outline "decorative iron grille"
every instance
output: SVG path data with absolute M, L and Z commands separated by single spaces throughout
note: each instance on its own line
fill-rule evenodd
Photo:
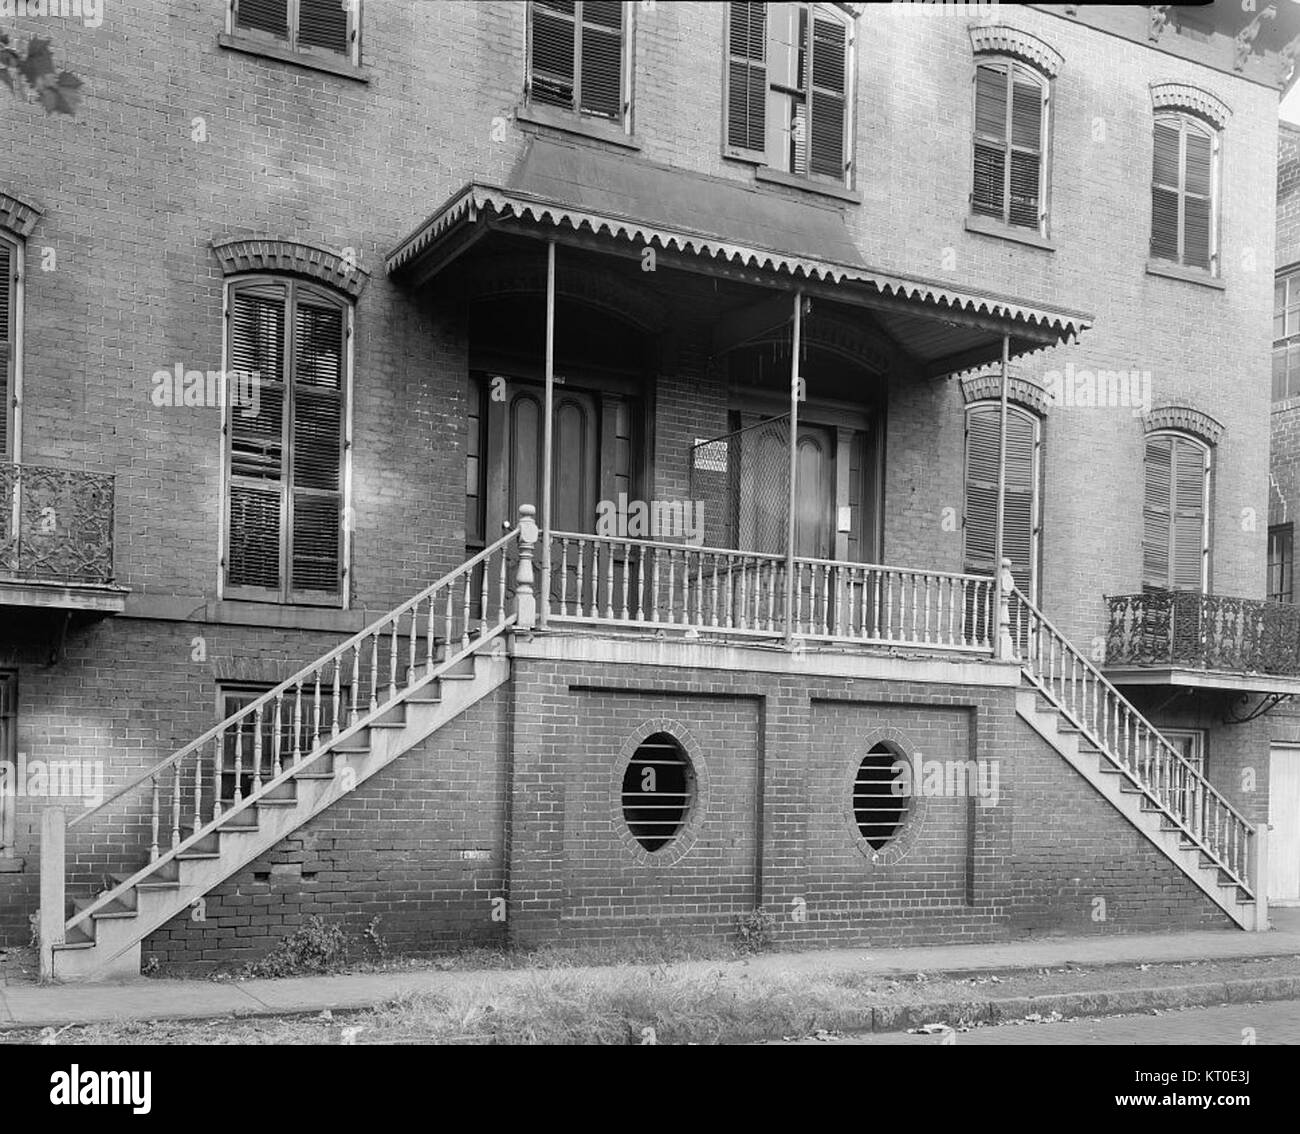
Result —
M 113 579 L 113 553 L 114 477 L 109 475 L 31 465 L 0 464 L 0 574 L 9 578 L 71 582 L 108 583 Z
M 1144 666 L 1163 665 L 1239 673 L 1300 674 L 1300 607 L 1292 604 L 1188 592 L 1157 592 L 1109 597 L 1106 664 Z

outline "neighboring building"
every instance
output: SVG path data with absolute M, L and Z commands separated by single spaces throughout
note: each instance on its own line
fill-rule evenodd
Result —
M 1258 926 L 1256 826 L 1267 814 L 1268 718 L 1225 723 L 1300 680 L 1226 649 L 1206 595 L 1262 600 L 1266 561 L 1268 304 L 1278 93 L 1299 19 L 1212 8 L 701 3 L 337 3 L 330 0 L 204 1 L 157 16 L 154 4 L 116 2 L 95 29 L 71 20 L 16 19 L 18 33 L 46 35 L 89 92 L 75 121 L 12 102 L 1 124 L 0 256 L 6 256 L 4 485 L 16 503 L 0 526 L 0 735 L 16 767 L 0 833 L 0 942 L 24 941 L 44 882 L 46 965 L 67 978 L 135 968 L 143 956 L 199 964 L 255 957 L 316 912 L 377 930 L 396 949 L 731 932 L 761 907 L 787 945 L 990 940 L 1028 933 Z M 554 340 L 551 566 L 525 507 L 543 509 L 546 358 Z M 995 580 L 1003 342 L 1010 353 L 1003 504 L 1014 595 Z M 31 764 L 104 774 L 102 806 L 94 781 L 39 788 Z M 790 392 L 795 336 L 803 393 L 791 446 Z
M 1282 121 L 1279 134 L 1277 190 L 1276 277 L 1274 294 L 1272 416 L 1267 576 L 1267 599 L 1284 607 L 1269 607 L 1269 617 L 1279 629 L 1275 640 L 1290 640 L 1293 649 L 1300 649 L 1300 607 L 1296 607 L 1294 554 L 1295 509 L 1300 497 L 1300 192 L 1300 128 Z M 1271 855 L 1270 896 L 1275 903 L 1300 904 L 1300 713 L 1291 699 L 1282 699 L 1268 717 L 1271 742 L 1268 783 Z M 1299 656 L 1291 661 L 1292 669 L 1300 669 Z

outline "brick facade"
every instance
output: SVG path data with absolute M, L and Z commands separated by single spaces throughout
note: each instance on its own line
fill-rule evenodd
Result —
M 364 5 L 363 82 L 219 47 L 226 4 L 204 0 L 160 12 L 149 0 L 115 0 L 98 29 L 70 20 L 15 19 L 18 34 L 51 35 L 58 60 L 87 81 L 87 98 L 75 121 L 11 100 L 0 123 L 0 188 L 43 210 L 27 239 L 22 460 L 116 474 L 116 580 L 130 589 L 125 616 L 96 623 L 74 620 L 54 664 L 55 624 L 27 614 L 0 625 L 0 666 L 19 673 L 18 748 L 32 755 L 99 757 L 117 785 L 212 726 L 220 682 L 278 680 L 463 560 L 470 311 L 463 299 L 400 287 L 383 272 L 384 255 L 468 180 L 505 184 L 539 128 L 520 121 L 527 6 L 512 2 Z M 510 684 L 208 897 L 205 922 L 178 919 L 146 941 L 145 954 L 196 964 L 251 957 L 312 912 L 337 914 L 358 930 L 377 915 L 390 942 L 413 952 L 452 942 L 597 940 L 676 927 L 721 935 L 756 905 L 783 911 L 802 899 L 808 920 L 781 919 L 781 940 L 816 944 L 995 938 L 1022 931 L 1098 931 L 1221 924 L 1216 913 L 1016 718 L 1010 689 L 876 680 L 853 687 L 750 671 L 630 667 L 619 672 L 522 656 Z M 1068 366 L 1151 372 L 1153 403 L 1190 406 L 1224 425 L 1215 457 L 1213 589 L 1259 598 L 1265 562 L 1268 330 L 1274 227 L 1257 189 L 1276 159 L 1276 88 L 1262 58 L 1234 73 L 1224 36 L 1147 44 L 1145 9 L 996 6 L 991 16 L 1040 38 L 1064 59 L 1053 88 L 1049 250 L 968 231 L 972 13 L 957 6 L 870 5 L 858 18 L 854 204 L 833 200 L 861 254 L 877 268 L 1091 313 L 1096 325 L 1077 342 L 1017 359 L 1012 371 L 1033 383 Z M 347 610 L 303 610 L 220 598 L 221 410 L 152 405 L 153 371 L 223 365 L 225 275 L 213 242 L 259 236 L 352 254 L 369 275 L 355 305 L 351 557 Z M 1051 618 L 1081 646 L 1105 634 L 1104 595 L 1141 590 L 1143 420 L 1129 407 L 1054 406 L 1044 415 L 1040 597 Z M 956 378 L 927 379 L 904 368 L 889 374 L 884 415 L 883 562 L 961 571 L 964 398 Z M 749 185 L 752 168 L 721 156 L 723 5 L 664 3 L 635 9 L 633 121 L 637 158 Z M 1222 289 L 1147 273 L 1152 82 L 1202 87 L 1229 107 L 1221 202 Z M 848 829 L 843 791 L 861 736 L 891 729 L 946 757 L 1002 760 L 1004 802 L 994 809 L 932 799 L 901 861 L 871 863 Z M 708 805 L 689 855 L 664 868 L 636 863 L 610 814 L 618 761 L 637 722 L 672 721 L 707 771 Z M 705 320 L 686 317 L 659 336 L 647 398 L 647 497 L 686 498 L 690 444 L 726 431 L 733 402 Z M 16 857 L 0 864 L 0 945 L 24 939 L 37 894 L 39 804 L 19 800 Z M 73 862 L 77 885 L 134 862 L 144 818 L 139 811 Z M 488 917 L 495 896 L 508 898 L 508 928 Z M 1092 920 L 1094 898 L 1107 899 L 1108 920 Z

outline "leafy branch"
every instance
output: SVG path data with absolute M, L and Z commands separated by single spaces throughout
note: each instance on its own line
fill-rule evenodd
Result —
M 80 99 L 81 80 L 69 71 L 56 71 L 49 40 L 33 36 L 28 43 L 25 56 L 13 47 L 9 35 L 0 31 L 0 81 L 16 94 L 23 94 L 22 83 L 37 96 L 47 113 L 73 114 Z

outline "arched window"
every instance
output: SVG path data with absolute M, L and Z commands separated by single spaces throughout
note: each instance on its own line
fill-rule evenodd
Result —
M 296 278 L 259 276 L 232 281 L 229 293 L 227 363 L 225 381 L 227 484 L 224 589 L 225 597 L 337 606 L 343 600 L 343 532 L 345 433 L 350 385 L 347 344 L 352 306 L 339 295 Z
M 974 84 L 974 115 L 972 212 L 1046 236 L 1047 198 L 1047 151 L 1050 79 L 1031 66 L 1009 58 L 989 57 L 978 60 Z
M 1210 545 L 1209 512 L 1211 449 L 1207 443 L 1185 434 L 1161 430 L 1147 435 L 1145 457 L 1145 491 L 1143 537 L 1143 591 L 1206 591 L 1208 584 L 1208 565 Z
M 1198 116 L 1181 110 L 1164 110 L 1157 113 L 1154 123 L 1151 257 L 1217 275 L 1218 265 L 1217 228 L 1217 196 L 1219 156 L 1219 131 Z
M 1041 458 L 1041 420 L 1034 414 L 1016 405 L 1007 405 L 1006 476 L 1003 555 L 1012 561 L 1012 573 L 1019 588 L 1036 600 L 1037 565 L 1040 534 L 1039 493 Z M 994 574 L 999 450 L 1000 404 L 986 400 L 967 406 L 965 454 L 964 562 L 966 572 L 988 575 Z

